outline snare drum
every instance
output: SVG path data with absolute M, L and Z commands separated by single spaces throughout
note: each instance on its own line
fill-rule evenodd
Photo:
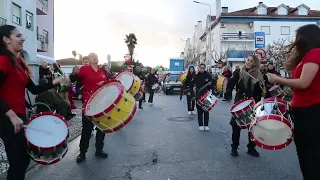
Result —
M 84 102 L 84 114 L 90 118 L 91 118 L 93 123 L 101 130 L 106 133 L 111 133 L 116 131 L 120 129 L 130 122 L 136 112 L 136 105 L 134 97 L 126 91 L 123 85 L 119 81 L 115 80 L 110 80 L 103 85 L 96 89 L 89 99 L 89 100 Z
M 259 147 L 270 150 L 277 150 L 282 149 L 288 146 L 292 142 L 293 138 L 293 124 L 289 113 L 290 105 L 286 102 L 278 98 L 268 98 L 258 103 L 255 107 L 255 117 L 249 129 L 251 138 Z
M 212 110 L 218 102 L 218 98 L 211 93 L 209 92 L 211 91 L 208 91 L 197 100 L 197 104 L 202 107 L 203 110 L 208 112 Z
M 161 90 L 161 86 L 157 83 L 153 85 L 152 88 L 153 89 L 155 93 L 159 93 Z
M 62 116 L 56 113 L 48 112 L 42 112 L 37 114 L 30 118 L 26 124 L 25 135 L 27 142 L 27 151 L 33 160 L 38 163 L 44 165 L 49 165 L 54 164 L 60 161 L 66 154 L 68 150 L 69 126 L 67 122 Z
M 219 93 L 224 92 L 226 92 L 227 85 L 228 81 L 227 78 L 223 77 L 224 76 L 219 76 L 217 82 L 217 90 Z
M 241 129 L 248 129 L 252 120 L 253 108 L 255 104 L 255 102 L 253 98 L 245 98 L 241 100 L 232 105 L 229 111 L 230 111 L 233 117 L 238 125 Z
M 281 89 L 280 85 L 275 85 L 268 90 L 269 92 L 272 97 L 277 97 L 283 94 L 283 90 Z

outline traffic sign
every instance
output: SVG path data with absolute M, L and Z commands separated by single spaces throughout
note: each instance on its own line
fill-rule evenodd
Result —
M 254 55 L 255 55 L 261 60 L 259 61 L 264 61 L 266 58 L 267 54 L 265 50 L 261 48 L 257 49 L 256 49 L 254 53 Z
M 265 48 L 265 33 L 263 32 L 256 32 L 254 33 L 255 43 L 255 48 Z

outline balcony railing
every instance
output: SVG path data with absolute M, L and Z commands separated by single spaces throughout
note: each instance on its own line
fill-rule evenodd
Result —
M 254 52 L 255 51 L 251 51 L 237 50 L 231 50 L 227 51 L 227 58 L 244 58 L 248 56 L 253 54 Z
M 7 20 L 1 17 L 0 18 L 0 26 L 5 25 L 6 25 L 7 21 Z
M 39 40 L 41 42 L 48 44 L 48 38 L 45 36 L 41 34 L 37 34 L 37 40 Z
M 222 41 L 237 41 L 248 40 L 252 40 L 253 42 L 254 38 L 254 34 L 252 33 L 240 33 L 242 34 L 238 33 L 222 33 L 221 38 Z

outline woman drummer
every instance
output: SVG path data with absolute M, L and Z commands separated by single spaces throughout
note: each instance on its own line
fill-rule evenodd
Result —
M 262 92 L 261 83 L 262 83 L 264 87 L 263 81 L 263 77 L 260 71 L 260 60 L 255 56 L 253 55 L 248 57 L 244 65 L 241 70 L 240 73 L 239 79 L 233 78 L 231 78 L 230 86 L 233 87 L 230 89 L 233 89 L 236 84 L 238 85 L 238 89 L 235 96 L 234 103 L 238 102 L 240 100 L 245 98 L 246 97 L 253 97 L 257 103 L 260 100 L 262 96 Z M 232 117 L 230 123 L 232 127 L 232 145 L 231 156 L 235 156 L 234 157 L 238 156 L 238 152 L 237 151 L 239 144 L 241 129 L 236 122 L 235 118 Z M 249 141 L 248 146 L 247 144 L 248 149 L 247 153 L 255 157 L 259 157 L 259 153 L 256 151 L 254 142 L 251 141 L 249 135 Z M 251 78 L 248 74 L 249 74 L 256 79 Z
M 187 91 L 187 103 L 188 113 L 189 115 L 194 114 L 196 114 L 195 109 L 194 111 L 195 105 L 195 100 L 192 98 L 194 97 L 193 86 L 192 81 L 196 73 L 195 72 L 194 66 L 190 66 L 188 69 L 187 75 L 184 84 L 183 82 L 184 87 L 183 89 Z
M 292 102 L 291 102 L 294 127 L 294 139 L 302 173 L 305 180 L 313 180 L 320 179 L 319 169 L 320 159 L 320 135 L 319 131 L 320 127 L 320 69 L 320 28 L 316 25 L 307 25 L 300 27 L 297 31 L 296 38 L 289 51 L 293 51 L 289 59 L 285 64 L 285 70 L 288 72 L 292 72 L 292 79 L 282 78 L 273 74 L 267 74 L 269 82 L 289 87 L 293 89 Z
M 25 40 L 15 26 L 8 25 L 0 26 L 0 35 L 1 39 L 0 44 L 0 136 L 4 143 L 9 163 L 9 169 L 7 173 L 7 180 L 24 180 L 27 168 L 30 162 L 30 158 L 26 151 L 27 145 L 24 135 L 24 131 L 20 129 L 26 120 L 25 90 L 26 88 L 33 94 L 37 94 L 50 89 L 61 82 L 65 82 L 65 79 L 61 78 L 57 78 L 44 86 L 36 86 L 30 77 L 31 76 L 31 72 L 24 59 L 21 58 L 20 53 L 23 49 L 23 44 Z

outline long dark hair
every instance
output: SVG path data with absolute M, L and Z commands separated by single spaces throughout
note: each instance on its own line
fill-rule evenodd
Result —
M 187 78 L 192 77 L 195 75 L 195 70 L 194 66 L 190 66 L 188 69 Z M 192 74 L 190 70 L 190 69 L 193 68 L 194 70 Z
M 8 50 L 6 45 L 4 41 L 3 40 L 4 37 L 10 38 L 10 36 L 15 29 L 16 31 L 16 27 L 11 25 L 2 25 L 4 26 L 0 26 L 0 39 L 1 37 L 0 46 L 0 55 L 7 56 L 12 64 L 13 64 L 13 66 L 20 70 L 22 70 L 18 64 L 17 60 L 15 56 L 12 52 Z M 28 75 L 31 75 L 31 72 L 26 62 L 25 61 L 22 53 L 20 53 L 21 62 L 22 67 L 27 71 Z
M 311 24 L 300 27 L 297 31 L 296 38 L 294 42 L 290 45 L 289 54 L 290 52 L 292 53 L 290 57 L 285 64 L 285 68 L 287 71 L 291 71 L 299 64 L 306 53 L 310 50 L 314 48 L 320 48 L 320 28 L 315 24 Z

